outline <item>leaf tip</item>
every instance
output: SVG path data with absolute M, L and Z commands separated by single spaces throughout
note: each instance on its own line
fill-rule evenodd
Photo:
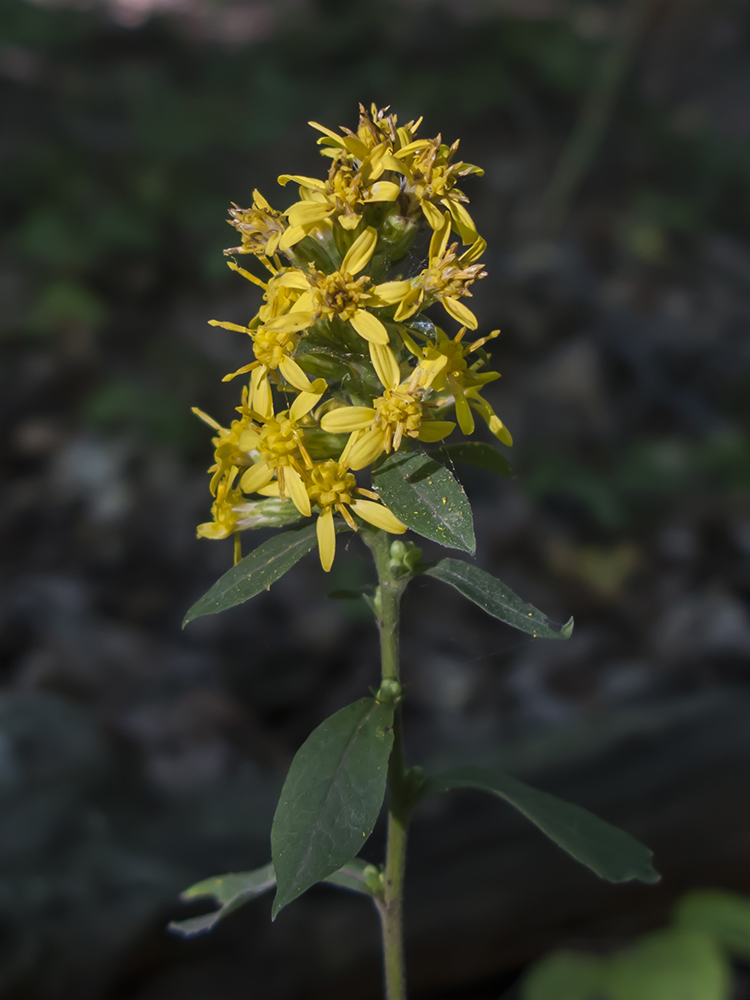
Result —
M 561 638 L 567 639 L 571 637 L 574 627 L 574 618 L 571 616 L 567 622 L 563 626 L 560 631 Z

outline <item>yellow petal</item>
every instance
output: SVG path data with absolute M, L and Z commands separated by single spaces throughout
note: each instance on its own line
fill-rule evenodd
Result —
M 443 213 L 443 221 L 440 227 L 434 231 L 430 244 L 429 251 L 429 258 L 431 261 L 442 256 L 446 249 L 451 229 L 451 218 L 448 212 Z
M 207 323 L 212 326 L 216 326 L 236 332 L 242 332 L 248 334 L 252 333 L 247 327 L 232 323 L 223 321 L 212 320 Z
M 312 387 L 308 378 L 298 364 L 290 357 L 284 356 L 279 363 L 279 369 L 284 378 L 293 386 L 300 391 L 309 391 Z
M 423 421 L 420 427 L 419 436 L 419 440 L 429 443 L 439 441 L 450 435 L 456 426 L 455 422 L 447 421 L 438 421 Z
M 280 491 L 278 481 L 274 481 L 263 487 L 255 492 L 261 495 L 266 496 L 280 497 Z
M 457 262 L 457 266 L 463 268 L 477 261 L 481 255 L 485 252 L 487 245 L 486 240 L 479 236 L 470 247 L 461 256 Z
M 250 272 L 243 268 L 242 268 L 232 261 L 227 261 L 227 264 L 230 269 L 238 273 L 246 279 L 264 289 L 267 289 L 267 283 L 258 278 Z
M 382 345 L 370 342 L 369 347 L 370 356 L 373 366 L 383 386 L 388 389 L 394 389 L 400 382 L 400 370 L 394 354 L 388 345 Z
M 454 221 L 455 227 L 465 244 L 473 244 L 478 238 L 478 234 L 474 223 L 468 211 L 462 203 L 452 198 L 443 199 L 443 203 L 450 211 Z
M 369 262 L 374 252 L 378 236 L 376 228 L 370 226 L 366 228 L 354 242 L 345 255 L 340 271 L 352 275 L 359 273 Z
M 358 214 L 345 214 L 339 216 L 338 221 L 341 227 L 348 231 L 356 229 L 361 220 L 362 216 Z
M 260 438 L 259 434 L 257 431 L 250 429 L 245 429 L 240 435 L 238 444 L 240 451 L 249 452 L 257 448 Z
M 295 421 L 299 420 L 314 408 L 322 397 L 323 393 L 318 393 L 302 391 L 293 402 L 290 408 L 290 418 Z
M 399 326 L 399 333 L 408 351 L 417 358 L 421 358 L 421 351 L 407 330 L 405 326 Z
M 488 426 L 491 432 L 501 441 L 508 446 L 513 446 L 513 439 L 509 430 L 495 414 L 493 414 L 488 422 Z
M 456 298 L 449 296 L 444 296 L 441 300 L 443 306 L 446 312 L 459 323 L 473 330 L 477 329 L 478 325 L 478 321 L 473 312 Z
M 296 175 L 287 175 L 286 174 L 278 176 L 278 182 L 281 186 L 285 186 L 290 181 L 296 183 L 301 186 L 312 190 L 325 191 L 325 183 L 321 180 L 304 176 Z
M 366 145 L 356 137 L 346 135 L 341 137 L 342 145 L 359 160 L 363 161 L 367 158 L 369 151 Z
M 388 333 L 381 321 L 371 313 L 360 309 L 354 315 L 350 320 L 351 325 L 362 338 L 373 343 L 387 345 L 389 341 Z
M 397 519 L 393 513 L 381 503 L 364 500 L 354 500 L 350 505 L 351 510 L 360 517 L 369 523 L 380 529 L 390 533 L 401 534 L 407 530 L 405 525 Z
M 218 540 L 226 538 L 231 534 L 230 530 L 224 526 L 213 522 L 207 522 L 197 526 L 197 536 L 214 540 Z
M 228 374 L 222 378 L 222 382 L 227 382 L 233 379 L 237 376 L 248 372 L 257 368 L 260 363 L 255 361 L 233 372 Z
M 394 319 L 398 322 L 405 320 L 417 312 L 424 298 L 424 290 L 420 287 L 412 289 L 404 298 L 399 305 L 394 315 Z
M 255 388 L 251 385 L 251 390 L 249 396 L 249 406 L 261 416 L 267 418 L 273 416 L 273 403 L 271 389 L 268 381 L 267 370 L 259 368 L 254 371 L 260 371 L 266 376 L 259 380 Z
M 356 471 L 370 465 L 383 453 L 385 444 L 384 432 L 379 427 L 366 432 L 354 442 L 352 446 L 345 449 L 347 453 L 347 463 L 352 470 Z
M 395 201 L 398 197 L 400 192 L 400 188 L 398 184 L 387 181 L 377 181 L 370 186 L 364 199 L 365 202 L 390 202 Z
M 274 468 L 265 462 L 260 462 L 248 468 L 241 477 L 240 487 L 244 493 L 253 493 L 268 484 L 273 477 L 274 473 Z
M 323 416 L 320 423 L 321 428 L 327 433 L 344 433 L 369 428 L 377 412 L 371 408 L 359 406 L 348 407 L 344 406 L 330 411 Z
M 508 446 L 512 446 L 513 442 L 512 436 L 507 428 L 496 415 L 490 405 L 482 397 L 478 395 L 478 390 L 474 389 L 472 394 L 468 396 L 471 407 L 478 412 L 486 422 L 491 432 L 500 440 Z
M 342 144 L 342 137 L 326 127 L 321 125 L 313 121 L 311 121 L 307 124 L 319 131 L 329 138 L 336 140 L 337 143 Z
M 399 159 L 419 150 L 426 148 L 430 145 L 430 141 L 426 139 L 415 140 L 410 142 L 407 137 L 406 129 L 400 128 L 397 130 L 399 135 L 402 140 L 406 138 L 406 142 L 395 154 Z
M 311 291 L 305 291 L 293 305 L 290 311 L 292 313 L 308 312 L 312 322 L 314 299 Z
M 296 270 L 289 270 L 275 276 L 273 280 L 274 288 L 280 287 L 291 288 L 306 291 L 310 289 L 310 283 L 307 277 L 303 272 Z
M 421 201 L 422 210 L 429 225 L 435 230 L 439 230 L 443 223 L 443 213 L 429 201 L 425 200 Z
M 295 225 L 287 228 L 281 237 L 278 247 L 282 252 L 288 250 L 302 240 L 306 234 L 305 229 L 299 225 Z
M 286 210 L 286 214 L 292 227 L 308 227 L 320 222 L 326 218 L 333 212 L 333 208 L 324 203 L 308 201 L 301 201 L 294 204 Z
M 313 318 L 312 314 L 308 312 L 301 312 L 293 311 L 288 314 L 273 318 L 264 324 L 264 328 L 272 332 L 279 333 L 293 333 L 301 331 L 311 325 Z
M 270 205 L 263 195 L 256 189 L 253 192 L 253 200 L 254 206 L 260 209 L 266 210 L 270 210 Z
M 192 407 L 191 411 L 209 426 L 216 430 L 222 430 L 221 425 L 203 411 L 196 407 Z
M 286 466 L 284 472 L 284 478 L 285 490 L 289 495 L 298 511 L 304 516 L 310 516 L 311 512 L 310 501 L 302 478 L 298 471 L 292 466 Z
M 412 283 L 408 280 L 397 280 L 383 283 L 374 287 L 373 292 L 381 302 L 387 305 L 391 305 L 402 301 L 409 293 L 412 289 Z
M 386 154 L 380 161 L 377 168 L 381 170 L 389 170 L 398 172 L 404 174 L 404 164 L 401 162 L 394 156 L 390 154 Z
M 333 520 L 333 512 L 331 507 L 327 507 L 318 518 L 316 528 L 320 560 L 324 572 L 330 571 L 335 555 L 336 539 L 335 528 Z
M 459 425 L 463 434 L 470 435 L 474 432 L 475 424 L 471 409 L 464 392 L 458 381 L 449 375 L 449 384 L 454 396 L 455 404 L 455 410 Z
M 448 364 L 449 359 L 446 355 L 442 354 L 436 357 L 423 359 L 415 372 L 421 370 L 422 374 L 418 379 L 418 383 L 424 387 L 430 387 L 438 375 L 445 369 Z

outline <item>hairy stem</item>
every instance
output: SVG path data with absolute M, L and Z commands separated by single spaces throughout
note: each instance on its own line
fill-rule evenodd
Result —
M 386 1000 L 406 1000 L 406 989 L 402 910 L 407 836 L 410 812 L 403 755 L 401 707 L 397 704 L 394 715 L 394 740 L 388 775 L 389 804 L 383 902 L 379 907 L 381 919 Z M 377 569 L 379 584 L 376 603 L 381 649 L 382 679 L 399 682 L 399 609 L 405 581 L 396 577 L 390 565 L 390 548 L 388 535 L 381 531 L 370 531 L 365 539 L 372 552 Z

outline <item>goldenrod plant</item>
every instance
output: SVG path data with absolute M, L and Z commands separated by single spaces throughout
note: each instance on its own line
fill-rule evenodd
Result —
M 215 430 L 211 520 L 198 526 L 199 537 L 234 540 L 235 565 L 189 610 L 185 622 L 240 604 L 268 588 L 316 545 L 324 572 L 332 569 L 338 532 L 356 532 L 373 555 L 378 584 L 373 594 L 364 594 L 380 632 L 382 679 L 377 690 L 322 722 L 297 751 L 283 788 L 271 831 L 271 863 L 256 871 L 210 878 L 187 890 L 182 898 L 212 897 L 221 907 L 209 915 L 172 923 L 171 930 L 186 936 L 206 932 L 240 904 L 276 887 L 273 917 L 317 882 L 326 882 L 370 896 L 381 917 L 387 999 L 406 997 L 402 910 L 407 833 L 412 814 L 422 797 L 459 788 L 476 789 L 502 798 L 575 858 L 609 881 L 657 880 L 648 850 L 627 834 L 580 809 L 500 773 L 469 766 L 430 776 L 404 761 L 401 712 L 404 695 L 399 665 L 399 607 L 408 581 L 423 574 L 445 582 L 496 618 L 539 639 L 567 640 L 574 622 L 556 627 L 502 583 L 470 562 L 449 557 L 428 565 L 414 543 L 400 538 L 407 530 L 473 556 L 476 547 L 470 502 L 445 462 L 468 462 L 507 476 L 508 462 L 492 444 L 452 440 L 474 434 L 476 417 L 507 447 L 512 435 L 481 393 L 499 374 L 487 369 L 486 344 L 500 332 L 479 333 L 477 317 L 466 304 L 473 284 L 487 275 L 481 260 L 486 247 L 467 208 L 463 179 L 484 171 L 458 158 L 458 143 L 417 137 L 421 120 L 399 125 L 395 113 L 360 106 L 358 128 L 335 131 L 311 122 L 329 166 L 324 178 L 282 174 L 278 183 L 296 185 L 300 198 L 281 212 L 256 191 L 250 209 L 232 207 L 229 218 L 241 241 L 227 252 L 230 268 L 251 285 L 261 303 L 251 321 L 210 320 L 246 339 L 249 361 L 224 380 L 245 376 L 235 417 L 227 428 L 200 410 L 194 412 Z M 387 844 L 384 865 L 376 866 L 358 858 L 387 800 Z M 287 528 L 242 557 L 241 534 L 258 528 Z

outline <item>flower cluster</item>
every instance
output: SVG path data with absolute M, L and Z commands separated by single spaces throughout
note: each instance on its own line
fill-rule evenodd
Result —
M 242 240 L 225 254 L 254 256 L 265 273 L 263 278 L 230 260 L 229 266 L 262 291 L 262 305 L 247 325 L 215 320 L 210 322 L 249 337 L 253 360 L 224 378 L 247 375 L 236 420 L 226 429 L 200 411 L 194 411 L 214 429 L 215 464 L 211 467 L 212 520 L 198 527 L 199 536 L 217 539 L 235 535 L 235 554 L 239 557 L 239 532 L 249 528 L 289 524 L 316 514 L 320 560 L 328 571 L 335 556 L 336 514 L 354 531 L 361 520 L 391 533 L 403 533 L 405 527 L 371 490 L 359 485 L 355 475 L 394 450 L 447 439 L 458 424 L 464 435 L 474 432 L 476 413 L 503 443 L 512 444 L 511 436 L 480 391 L 499 374 L 482 370 L 487 357 L 482 346 L 500 331 L 469 341 L 465 334 L 478 328 L 477 318 L 463 300 L 471 296 L 470 285 L 487 275 L 480 260 L 487 245 L 477 232 L 458 182 L 481 169 L 456 159 L 458 142 L 415 138 L 421 120 L 399 127 L 396 115 L 361 107 L 357 132 L 342 127 L 341 135 L 315 123 L 322 154 L 331 160 L 326 179 L 282 174 L 279 184 L 296 183 L 300 198 L 283 212 L 274 210 L 256 190 L 251 209 L 231 208 L 229 221 Z M 415 241 L 422 229 L 432 233 L 419 271 L 408 276 L 405 262 L 416 257 Z M 459 329 L 451 337 L 422 311 L 438 303 Z

